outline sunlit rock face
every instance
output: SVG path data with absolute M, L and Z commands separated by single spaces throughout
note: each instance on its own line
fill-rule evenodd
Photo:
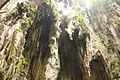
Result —
M 2 8 L 4 4 L 7 0 L 0 0 L 0 8 Z
M 29 58 L 31 59 L 30 66 L 29 65 L 28 79 L 31 80 L 47 80 L 45 79 L 54 80 L 90 80 L 88 79 L 95 80 L 103 80 L 101 79 L 111 80 L 111 77 L 107 68 L 106 62 L 104 61 L 104 57 L 101 56 L 104 54 L 108 54 L 103 51 L 101 47 L 105 48 L 105 46 L 99 42 L 101 40 L 97 40 L 98 36 L 96 36 L 96 34 L 93 28 L 90 28 L 91 23 L 89 23 L 90 19 L 85 19 L 89 17 L 88 12 L 84 11 L 83 13 L 87 14 L 85 15 L 81 13 L 77 14 L 74 12 L 78 10 L 73 10 L 66 2 L 62 1 L 56 1 L 52 3 L 53 7 L 53 10 L 48 4 L 44 3 L 40 6 L 39 6 L 36 18 L 33 24 L 33 27 L 30 28 L 26 37 L 26 41 L 24 55 Z M 98 59 L 98 63 L 94 64 L 94 57 L 92 57 L 97 55 L 101 57 L 99 61 Z M 103 67 L 99 67 L 103 70 L 100 70 L 97 67 L 94 72 L 93 68 L 97 65 L 99 65 Z M 70 13 L 65 13 L 65 11 L 69 11 L 69 7 L 70 9 Z M 97 73 L 101 73 L 105 75 L 100 75 Z M 101 45 L 100 49 L 97 45 Z M 72 12 L 75 15 L 71 16 Z M 98 51 L 100 51 L 100 54 L 98 54 Z M 55 13 L 57 14 L 55 16 L 54 12 Z M 61 3 L 61 6 L 57 6 L 60 5 Z
M 5 17 L 4 13 L 2 14 L 0 14 L 0 18 L 2 16 L 1 20 L 0 21 L 0 80 L 26 80 L 26 77 L 28 69 L 26 66 L 27 66 L 29 61 L 27 60 L 29 59 L 24 58 L 24 55 L 23 57 L 22 53 L 24 49 L 25 39 L 26 32 L 31 23 L 27 22 L 28 23 L 24 22 L 24 20 L 29 18 L 32 21 L 34 13 L 34 12 L 31 11 L 31 9 L 26 8 L 32 4 L 27 3 L 29 2 L 23 2 L 25 1 L 21 0 L 21 3 L 18 3 L 17 6 L 13 5 L 16 6 L 12 10 L 13 6 L 8 8 L 11 10 L 11 13 L 7 14 L 6 15 Z M 29 14 L 29 16 L 25 16 L 27 15 Z M 4 19 L 3 16 L 3 14 L 4 15 Z M 12 4 L 11 2 L 10 5 Z M 32 13 L 29 13 L 30 12 Z
M 110 70 L 109 72 L 109 70 L 106 72 L 110 73 L 108 72 L 112 73 L 112 76 L 114 80 L 115 76 L 114 74 L 118 75 L 119 73 L 120 72 L 116 72 L 114 69 L 116 65 L 120 65 L 118 59 L 119 61 L 119 42 L 120 42 L 119 40 L 120 36 L 119 38 L 119 34 L 118 32 L 120 31 L 119 29 L 118 31 L 119 27 L 118 23 L 115 22 L 118 21 L 120 17 L 118 14 L 119 14 L 120 5 L 119 5 L 117 0 L 113 0 L 113 2 L 111 1 L 112 2 L 105 1 L 107 2 L 101 2 L 97 3 L 99 2 L 94 3 L 93 7 L 87 11 L 87 18 L 89 21 L 88 25 L 90 26 L 88 27 L 90 31 L 92 40 L 94 39 L 97 41 L 93 41 L 94 45 L 96 44 L 96 45 L 93 50 L 94 51 L 95 51 L 95 47 L 96 48 L 101 51 L 102 52 L 100 52 L 105 60 L 104 60 L 107 65 L 107 68 L 111 69 Z M 101 65 L 98 63 L 96 64 L 94 65 Z M 93 54 L 92 52 L 92 57 L 94 57 Z M 114 64 L 115 61 L 116 63 L 116 64 L 115 66 Z M 90 47 L 88 51 L 90 52 Z M 113 48 L 112 46 L 114 45 L 114 46 Z M 109 47 L 111 46 L 112 47 L 112 48 Z M 113 65 L 114 67 L 114 68 L 112 67 Z M 92 43 L 91 41 L 90 43 Z M 109 74 L 108 76 L 110 76 Z M 114 58 L 115 57 L 117 58 Z
M 30 63 L 28 75 L 28 79 L 31 80 L 47 80 L 45 79 L 52 80 L 104 80 L 112 80 L 111 77 L 111 73 L 113 73 L 109 71 L 111 62 L 110 63 L 109 58 L 113 56 L 113 55 L 116 56 L 116 54 L 111 55 L 107 46 L 105 42 L 102 43 L 104 36 L 101 37 L 100 31 L 104 31 L 102 32 L 108 31 L 108 27 L 101 27 L 104 25 L 108 26 L 109 22 L 110 23 L 108 19 L 109 11 L 105 10 L 110 8 L 108 2 L 99 2 L 101 3 L 95 2 L 93 6 L 92 4 L 91 10 L 89 7 L 89 9 L 84 5 L 77 7 L 78 8 L 72 6 L 74 1 L 61 0 L 57 1 L 58 0 L 53 0 L 51 4 L 53 8 L 49 5 L 45 3 L 38 7 L 37 15 L 33 24 L 33 27 L 30 28 L 26 37 L 26 42 L 25 47 L 24 56 L 30 58 L 31 62 Z M 105 32 L 108 34 L 103 34 L 106 36 L 105 39 L 109 33 Z M 112 37 L 115 37 L 114 33 Z M 107 41 L 111 41 L 111 38 L 110 40 Z M 117 50 L 116 52 L 113 53 L 117 53 Z
M 5 18 L 5 19 L 0 25 L 0 80 L 114 80 L 119 79 L 119 69 L 120 43 L 120 39 L 119 35 L 120 29 L 119 16 L 120 10 L 119 0 L 105 1 L 97 0 L 90 2 L 92 0 L 51 0 L 51 2 L 44 2 L 38 6 L 35 18 L 34 16 L 35 10 L 35 5 L 25 6 L 33 3 L 28 2 L 22 3 L 18 3 L 17 6 L 11 15 Z M 10 9 L 11 3 L 8 7 L 11 11 L 12 6 Z M 11 1 L 16 2 L 16 0 Z
M 83 33 L 82 35 L 82 28 L 80 31 L 80 27 L 75 28 L 74 24 L 75 24 L 79 26 L 79 22 L 78 24 L 76 24 L 75 20 L 72 21 L 71 17 L 69 18 L 68 16 L 58 12 L 57 15 L 61 15 L 59 16 L 55 16 L 54 13 L 54 9 L 53 9 L 48 5 L 45 3 L 38 8 L 38 11 L 35 22 L 33 24 L 35 25 L 29 29 L 28 34 L 26 37 L 26 42 L 25 47 L 24 56 L 30 58 L 31 60 L 29 68 L 28 77 L 29 80 L 47 80 L 45 79 L 54 80 L 80 80 L 78 79 L 88 80 L 88 73 L 83 60 L 85 56 L 84 54 L 88 54 L 86 52 L 86 39 L 90 37 L 88 33 Z M 80 38 L 77 37 L 80 36 Z M 79 50 L 81 49 L 82 51 Z
M 58 53 L 58 49 L 56 37 L 56 31 L 58 30 L 54 28 L 57 28 L 53 26 L 55 26 L 55 16 L 53 14 L 53 10 L 50 6 L 45 3 L 38 9 L 38 11 L 35 22 L 34 21 L 33 27 L 30 28 L 28 33 L 29 33 L 26 37 L 27 41 L 26 42 L 24 54 L 25 56 L 31 59 L 30 66 L 28 74 L 28 79 L 31 80 L 44 80 L 48 79 L 48 80 L 50 79 L 55 80 L 57 76 L 59 69 L 59 64 Z

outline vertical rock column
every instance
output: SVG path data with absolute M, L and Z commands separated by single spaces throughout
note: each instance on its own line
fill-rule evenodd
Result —
M 45 76 L 47 80 L 56 80 L 60 67 L 60 64 L 58 52 L 58 39 L 60 35 L 59 25 L 59 21 L 55 23 L 57 24 L 55 25 L 53 25 L 51 29 L 50 35 L 49 38 L 50 36 L 49 41 L 50 53 L 50 57 L 48 59 L 48 64 L 46 66 Z
M 50 5 L 48 5 L 45 3 L 42 4 L 42 5 L 38 7 L 38 9 L 36 17 L 32 27 L 29 29 L 28 34 L 26 37 L 26 40 L 25 49 L 24 53 L 23 53 L 25 57 L 27 57 L 31 60 L 30 63 L 28 75 L 28 79 L 31 80 L 55 80 L 57 76 L 57 74 L 59 70 L 59 66 L 58 51 L 58 44 L 57 39 L 59 36 L 57 33 L 58 31 L 56 26 L 58 26 L 53 24 L 57 24 L 55 20 L 54 21 L 55 17 L 53 11 L 53 10 Z

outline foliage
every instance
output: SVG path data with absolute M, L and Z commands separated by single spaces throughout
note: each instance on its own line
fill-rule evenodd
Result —
M 80 12 L 76 12 L 77 16 L 78 14 L 77 20 L 79 21 L 83 21 L 84 23 L 85 24 L 86 24 L 86 20 L 84 15 Z
M 112 68 L 112 71 L 113 79 L 119 79 L 120 77 L 120 60 L 119 62 L 117 61 L 116 61 L 111 64 Z
M 120 18 L 119 18 L 116 20 L 115 21 L 116 26 L 117 24 L 116 29 L 118 32 L 119 34 L 120 32 Z
M 108 38 L 106 45 L 106 46 L 108 50 L 108 52 L 112 52 L 110 53 L 115 52 L 115 45 L 113 41 L 109 39 Z
M 32 12 L 36 12 L 36 8 L 34 7 L 32 6 L 34 5 L 28 5 L 27 8 L 28 9 Z
M 26 65 L 29 63 L 29 59 L 25 58 L 22 58 L 22 62 L 25 66 Z
M 34 5 L 27 5 L 27 4 L 21 3 L 21 4 L 19 3 L 17 4 L 17 7 L 12 10 L 11 13 L 8 16 L 6 16 L 6 18 L 4 18 L 4 21 L 5 23 L 8 23 L 9 21 L 11 21 L 11 23 L 7 25 L 14 25 L 18 20 L 21 20 L 21 22 L 23 27 L 23 24 L 25 24 L 25 26 L 24 27 L 27 27 L 28 28 L 31 26 L 29 24 L 32 24 L 33 21 L 34 15 L 36 13 L 36 9 Z M 27 25 L 27 26 L 26 26 Z M 28 26 L 29 26 L 29 27 Z

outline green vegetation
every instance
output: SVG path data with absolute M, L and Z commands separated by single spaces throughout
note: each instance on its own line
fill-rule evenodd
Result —
M 113 79 L 119 79 L 120 77 L 120 61 L 118 62 L 119 61 L 114 61 L 111 65 L 112 67 L 112 71 Z
M 27 58 L 22 58 L 22 62 L 25 66 L 26 65 L 31 61 Z
M 20 21 L 22 26 L 20 30 L 20 28 L 16 30 L 19 30 L 20 31 L 30 27 L 33 22 L 33 19 L 36 12 L 36 9 L 34 5 L 28 5 L 21 3 L 22 4 L 18 3 L 16 8 L 14 8 L 12 12 L 4 19 L 4 21 L 6 24 L 10 21 L 13 21 L 9 24 L 7 25 L 12 25 L 17 24 L 15 23 L 19 20 L 22 20 Z
M 79 21 L 85 22 L 83 23 L 86 24 L 86 19 L 84 15 L 80 12 L 76 12 L 76 13 L 78 16 L 76 19 Z
M 119 34 L 120 32 L 120 18 L 119 18 L 116 20 L 115 21 L 116 26 L 117 24 L 116 29 L 118 32 Z

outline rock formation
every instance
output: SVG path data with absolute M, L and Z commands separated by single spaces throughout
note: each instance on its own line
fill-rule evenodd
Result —
M 118 0 L 106 0 L 102 1 L 100 0 L 91 2 L 91 8 L 86 7 L 84 2 L 81 0 L 75 0 L 77 1 L 71 0 L 70 1 L 64 0 L 56 0 L 46 1 L 39 6 L 29 1 L 25 0 L 18 1 L 14 0 L 10 0 L 11 3 L 7 3 L 6 5 L 12 5 L 12 2 L 17 2 L 12 6 L 16 7 L 12 7 L 11 12 L 0 14 L 1 18 L 0 23 L 0 74 L 0 80 L 119 80 L 120 78 L 120 39 L 120 21 L 119 23 L 120 15 L 119 17 L 120 9 L 120 4 Z M 10 7 L 5 6 L 1 9 L 7 9 Z

